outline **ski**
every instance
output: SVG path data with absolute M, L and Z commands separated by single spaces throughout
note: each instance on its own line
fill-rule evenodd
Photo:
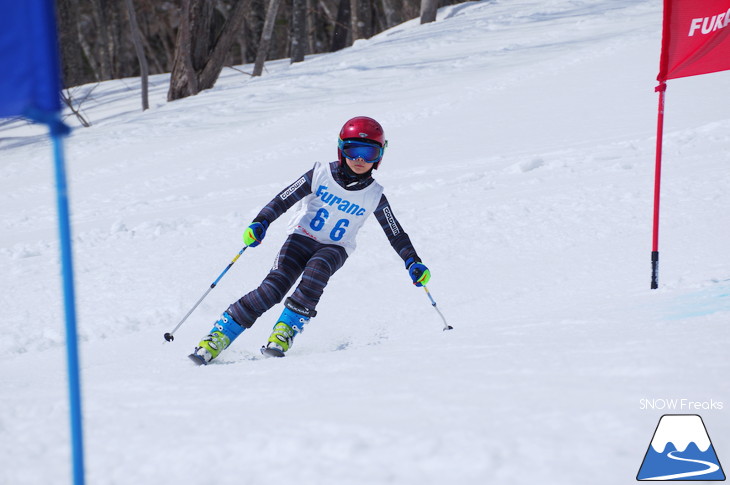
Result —
M 281 358 L 285 357 L 285 353 L 279 349 L 266 347 L 267 346 L 262 346 L 260 350 L 262 354 L 263 355 L 267 357 L 272 357 Z
M 192 362 L 193 361 L 197 366 L 203 365 L 207 365 L 207 363 L 203 357 L 195 353 L 193 353 L 188 356 Z

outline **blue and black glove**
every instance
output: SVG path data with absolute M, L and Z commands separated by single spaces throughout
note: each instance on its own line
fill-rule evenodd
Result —
M 420 287 L 426 285 L 429 281 L 431 276 L 430 271 L 421 261 L 414 258 L 408 258 L 405 263 L 410 276 L 415 286 Z
M 254 222 L 249 225 L 244 232 L 243 237 L 244 244 L 248 247 L 255 247 L 259 245 L 265 237 L 266 231 L 268 227 L 268 222 L 264 220 L 260 222 Z

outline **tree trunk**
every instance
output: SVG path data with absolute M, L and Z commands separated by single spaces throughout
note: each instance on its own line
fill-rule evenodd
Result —
M 63 86 L 67 88 L 81 84 L 90 80 L 86 68 L 83 51 L 79 42 L 80 35 L 78 26 L 79 14 L 79 9 L 78 0 L 57 0 L 57 13 L 59 29 L 61 57 L 62 61 L 62 68 Z
M 397 16 L 397 9 L 392 0 L 381 0 L 381 4 L 383 13 L 383 17 L 385 28 L 387 29 L 396 25 L 400 22 Z
M 101 71 L 99 65 L 96 60 L 96 56 L 86 37 L 79 31 L 76 41 L 81 48 L 83 52 L 84 57 L 87 62 L 90 69 L 93 74 L 94 80 L 98 81 L 102 81 L 101 75 Z
M 228 53 L 242 24 L 247 4 L 246 0 L 239 0 L 235 5 L 219 36 L 213 41 L 212 23 L 213 9 L 209 0 L 183 0 L 183 4 L 173 66 L 167 99 L 170 101 L 197 94 L 202 90 L 213 87 L 221 71 Z
M 306 4 L 306 20 L 305 24 L 307 43 L 307 51 L 311 54 L 317 53 L 316 28 L 317 23 L 316 21 L 317 7 L 315 4 L 315 0 L 305 0 Z
M 351 20 L 350 19 L 351 14 L 350 7 L 350 0 L 340 0 L 338 8 L 337 16 L 334 28 L 331 51 L 333 52 L 345 48 L 349 43 L 348 35 L 350 31 Z
M 92 6 L 93 17 L 98 29 L 98 44 L 97 53 L 100 59 L 98 59 L 101 70 L 98 74 L 99 80 L 107 80 L 112 79 L 112 49 L 111 40 L 109 32 L 109 24 L 108 19 L 100 0 L 92 0 L 91 4 Z
M 351 16 L 351 21 L 352 39 L 353 43 L 359 39 L 366 39 L 372 36 L 372 5 L 371 0 L 351 0 L 350 4 Z
M 266 15 L 266 2 L 263 0 L 251 0 L 246 23 L 248 28 L 246 34 L 246 53 L 244 59 L 245 63 L 255 62 L 259 44 L 261 39 Z
M 291 42 L 290 47 L 290 51 L 291 63 L 303 61 L 305 56 L 307 42 L 306 21 L 306 0 L 292 0 L 292 8 L 291 31 L 290 38 Z
M 231 47 L 236 40 L 243 24 L 248 5 L 248 2 L 244 0 L 238 0 L 223 27 L 222 31 L 216 40 L 212 53 L 206 63 L 200 75 L 200 90 L 213 88 L 219 76 Z
M 436 18 L 438 7 L 438 0 L 421 0 L 421 9 L 420 13 L 421 17 L 420 22 L 422 24 L 433 22 L 437 19 Z
M 350 0 L 350 24 L 351 38 L 353 43 L 360 38 L 359 17 L 359 4 L 360 0 Z
M 166 72 L 159 58 L 156 54 L 155 49 L 150 44 L 149 40 L 145 34 L 141 32 L 140 34 L 140 38 L 143 44 L 144 52 L 152 53 L 152 56 L 147 60 L 151 60 L 152 66 L 152 71 L 156 73 Z
M 192 4 L 197 0 L 184 0 L 182 5 L 174 58 L 167 100 L 171 101 L 199 93 L 197 73 L 192 59 L 199 47 L 194 49 L 193 38 L 197 38 L 196 43 L 201 44 L 205 39 L 197 37 L 202 32 L 207 33 L 211 16 L 205 17 L 205 9 L 195 10 Z M 204 28 L 200 28 L 200 23 L 204 23 Z
M 270 0 L 258 49 L 253 74 L 253 76 L 261 76 L 268 51 L 271 41 L 276 17 L 279 6 L 280 0 Z
M 133 54 L 129 48 L 130 42 L 130 32 L 127 28 L 128 13 L 124 2 L 117 0 L 102 0 L 102 4 L 105 10 L 105 16 L 109 24 L 109 54 L 111 58 L 111 71 L 112 79 L 118 79 L 128 75 L 136 70 L 136 54 Z
M 136 14 L 133 3 L 133 0 L 125 0 L 126 5 L 128 10 L 131 29 L 131 34 L 140 67 L 142 99 L 142 107 L 143 111 L 149 109 L 148 92 L 148 82 L 149 70 L 147 61 L 142 42 L 142 38 L 138 24 Z

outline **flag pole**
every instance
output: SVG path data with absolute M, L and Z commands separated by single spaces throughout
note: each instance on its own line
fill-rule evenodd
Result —
M 660 81 L 660 83 L 655 89 L 659 94 L 657 125 L 656 156 L 654 194 L 653 229 L 651 260 L 652 273 L 651 278 L 651 289 L 658 289 L 659 247 L 659 224 L 661 174 L 664 119 L 665 95 L 667 86 L 665 81 Z
M 75 293 L 74 289 L 70 221 L 65 167 L 62 138 L 68 129 L 60 122 L 50 124 L 54 154 L 60 241 L 66 327 L 68 380 L 72 450 L 73 473 L 74 485 L 84 485 L 84 462 L 80 382 L 75 301 Z

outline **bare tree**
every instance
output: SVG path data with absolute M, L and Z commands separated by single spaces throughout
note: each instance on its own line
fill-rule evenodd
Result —
M 217 37 L 212 29 L 213 9 L 208 0 L 184 0 L 176 45 L 175 56 L 167 99 L 170 101 L 197 94 L 203 90 L 212 88 L 217 80 L 230 49 L 235 40 L 245 17 L 247 2 L 243 0 L 238 0 Z
M 317 50 L 317 20 L 318 8 L 316 0 L 305 0 L 306 4 L 306 27 L 307 49 L 309 53 L 315 53 Z
M 137 20 L 136 14 L 133 3 L 133 0 L 125 0 L 128 11 L 132 38 L 140 66 L 142 99 L 142 107 L 143 111 L 149 109 L 148 92 L 148 79 L 149 71 L 148 64 L 142 43 L 142 38 Z
M 177 38 L 169 91 L 167 97 L 168 101 L 196 94 L 200 91 L 197 72 L 204 67 L 204 63 L 210 53 L 210 28 L 212 7 L 206 2 L 200 2 L 196 0 L 183 0 L 181 15 Z
M 292 0 L 292 12 L 290 42 L 291 42 L 290 55 L 292 63 L 303 61 L 307 49 L 306 12 L 306 0 Z
M 358 15 L 359 10 L 358 8 L 359 0 L 350 0 L 350 25 L 352 43 L 360 38 L 359 20 Z
M 85 119 L 85 118 L 81 113 L 81 106 L 83 101 L 77 103 L 77 106 L 74 106 L 74 99 L 69 88 L 64 91 L 61 91 L 61 96 L 62 100 L 67 107 L 76 117 L 81 124 L 85 127 L 90 127 L 91 123 Z M 93 89 L 89 91 L 89 93 L 94 90 Z
M 96 27 L 98 39 L 98 49 L 95 51 L 98 56 L 99 64 L 101 71 L 98 75 L 99 80 L 105 80 L 112 79 L 112 61 L 113 43 L 110 34 L 109 27 L 110 23 L 106 12 L 101 0 L 91 0 L 92 13 Z
M 420 23 L 423 24 L 433 22 L 437 19 L 436 18 L 438 7 L 438 0 L 421 0 L 420 19 Z
M 139 39 L 126 23 L 131 18 L 126 1 L 110 0 L 56 0 L 64 85 L 70 87 L 106 79 L 143 75 L 138 40 L 147 59 L 149 74 L 172 72 L 170 99 L 194 94 L 214 84 L 222 66 L 238 62 L 247 63 L 257 61 L 259 76 L 266 60 L 291 57 L 294 62 L 306 54 L 336 51 L 352 44 L 353 40 L 370 37 L 376 33 L 427 12 L 434 14 L 435 7 L 457 3 L 461 0 L 291 0 L 291 7 L 279 9 L 282 0 L 266 0 L 133 0 Z M 298 2 L 306 2 L 306 22 L 301 24 Z M 305 41 L 300 40 L 300 30 L 306 31 Z M 264 31 L 268 11 L 268 31 Z
M 272 39 L 273 31 L 280 0 L 270 0 L 263 29 L 254 67 L 253 76 L 261 76 L 271 40 Z
M 58 0 L 56 3 L 59 28 L 63 83 L 64 87 L 71 87 L 85 82 L 88 75 L 83 51 L 79 42 L 79 30 L 78 26 L 79 8 L 78 0 Z
M 350 20 L 350 13 L 351 0 L 339 0 L 338 10 L 333 35 L 331 51 L 337 51 L 346 47 L 351 41 L 349 38 L 351 21 Z
M 359 39 L 366 39 L 372 36 L 373 32 L 372 26 L 373 22 L 372 9 L 372 0 L 350 0 L 350 11 L 352 38 L 353 42 Z
M 249 11 L 246 21 L 246 52 L 242 59 L 244 63 L 254 62 L 258 51 L 258 46 L 260 42 L 266 15 L 266 4 L 265 0 L 251 0 Z

